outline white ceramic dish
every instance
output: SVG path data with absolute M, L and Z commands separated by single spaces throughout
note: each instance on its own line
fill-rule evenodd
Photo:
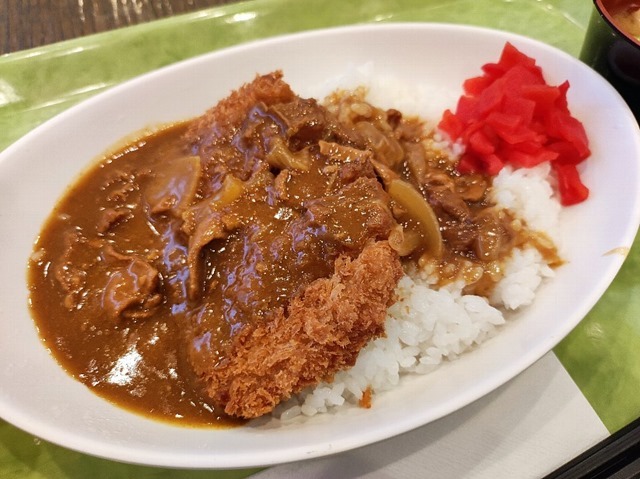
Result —
M 0 189 L 4 200 L 0 204 L 0 265 L 0 417 L 31 433 L 64 446 L 98 456 L 135 463 L 186 468 L 228 468 L 267 465 L 330 454 L 378 441 L 421 426 L 456 410 L 500 386 L 532 364 L 561 340 L 585 315 L 610 284 L 625 255 L 606 254 L 632 245 L 640 215 L 640 137 L 634 118 L 615 91 L 604 80 L 574 58 L 547 45 L 512 34 L 470 27 L 430 24 L 391 24 L 360 26 L 312 32 L 248 44 L 177 64 L 128 82 L 63 113 L 15 143 L 0 155 Z M 569 263 L 557 271 L 557 277 L 540 291 L 537 301 L 497 336 L 470 353 L 427 376 L 406 378 L 397 390 L 376 396 L 372 410 L 353 408 L 288 424 L 260 421 L 237 429 L 215 430 L 182 428 L 142 418 L 111 405 L 68 376 L 43 347 L 29 314 L 25 272 L 32 245 L 44 220 L 68 184 L 93 160 L 124 137 L 149 126 L 196 116 L 254 75 L 280 68 L 296 91 L 307 96 L 327 78 L 336 78 L 354 65 L 372 61 L 377 73 L 390 73 L 439 93 L 435 105 L 454 106 L 464 78 L 478 74 L 481 64 L 497 60 L 506 40 L 537 59 L 551 84 L 570 79 L 569 99 L 573 114 L 583 121 L 591 140 L 592 154 L 582 176 L 593 192 L 589 201 L 562 212 L 562 230 Z

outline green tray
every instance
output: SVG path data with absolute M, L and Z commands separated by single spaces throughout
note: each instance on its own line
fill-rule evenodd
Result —
M 134 76 L 183 59 L 240 43 L 285 33 L 354 23 L 416 21 L 473 24 L 524 34 L 555 46 L 575 56 L 579 53 L 591 9 L 591 0 L 253 0 L 207 10 L 0 57 L 0 150 L 39 124 L 76 103 Z M 613 432 L 640 415 L 640 280 L 640 246 L 637 241 L 619 274 L 605 295 L 582 323 L 554 351 L 609 430 Z M 205 478 L 213 479 L 246 477 L 256 470 L 214 471 L 181 471 L 123 464 L 87 456 L 40 440 L 0 420 L 0 478 L 110 478 Z

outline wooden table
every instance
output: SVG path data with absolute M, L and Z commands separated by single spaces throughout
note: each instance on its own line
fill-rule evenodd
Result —
M 36 47 L 81 36 L 145 22 L 170 16 L 224 4 L 232 3 L 238 0 L 0 0 L 0 54 L 4 54 Z

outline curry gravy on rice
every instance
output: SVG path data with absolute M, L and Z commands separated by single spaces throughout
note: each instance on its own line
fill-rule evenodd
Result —
M 67 371 L 104 398 L 139 413 L 187 424 L 230 425 L 271 412 L 277 404 L 353 365 L 360 350 L 371 340 L 383 335 L 386 310 L 395 300 L 394 290 L 402 274 L 428 268 L 438 272 L 441 284 L 464 276 L 470 293 L 487 295 L 500 278 L 503 261 L 515 246 L 532 243 L 553 259 L 555 252 L 505 211 L 492 207 L 487 198 L 492 178 L 457 174 L 455 162 L 436 148 L 419 119 L 405 117 L 397 110 L 381 110 L 363 100 L 365 91 L 335 93 L 322 107 L 316 100 L 299 98 L 276 72 L 255 78 L 198 118 L 163 129 L 130 144 L 97 164 L 68 191 L 47 221 L 36 244 L 29 271 L 32 311 L 44 342 Z

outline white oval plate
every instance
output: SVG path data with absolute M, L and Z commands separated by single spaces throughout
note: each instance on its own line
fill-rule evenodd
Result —
M 472 402 L 517 375 L 556 345 L 585 315 L 609 285 L 624 260 L 623 255 L 606 253 L 632 245 L 639 221 L 640 141 L 636 122 L 618 94 L 603 79 L 574 58 L 550 46 L 517 35 L 472 27 L 432 24 L 389 24 L 347 27 L 276 38 L 240 46 L 189 60 L 132 80 L 67 111 L 23 137 L 0 155 L 0 217 L 3 225 L 0 246 L 0 416 L 20 428 L 49 441 L 90 454 L 127 462 L 186 468 L 229 468 L 268 465 L 330 454 L 379 441 L 433 421 Z M 377 75 L 392 75 L 434 96 L 432 115 L 454 106 L 465 78 L 478 75 L 482 64 L 497 60 L 506 40 L 537 60 L 551 85 L 570 79 L 569 101 L 573 114 L 583 121 L 591 141 L 592 153 L 582 175 L 592 192 L 589 201 L 562 212 L 562 233 L 569 263 L 558 270 L 556 278 L 541 289 L 535 303 L 484 345 L 426 376 L 405 378 L 397 390 L 376 396 L 372 410 L 352 408 L 287 424 L 273 420 L 225 430 L 183 428 L 145 419 L 110 404 L 67 375 L 43 347 L 27 309 L 26 265 L 35 237 L 53 205 L 81 170 L 122 138 L 150 126 L 196 116 L 257 74 L 282 69 L 288 82 L 303 96 L 327 91 L 326 79 L 338 83 L 341 75 L 368 61 Z

